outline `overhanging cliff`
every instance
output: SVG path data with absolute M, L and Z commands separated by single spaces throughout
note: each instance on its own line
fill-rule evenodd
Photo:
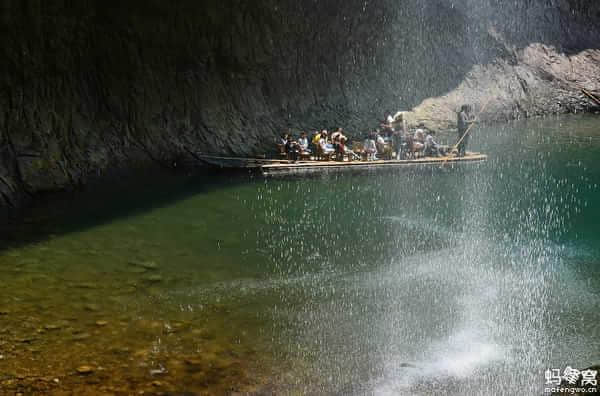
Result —
M 268 152 L 276 135 L 286 128 L 309 129 L 342 125 L 351 133 L 360 134 L 388 112 L 416 107 L 411 117 L 439 127 L 450 127 L 455 107 L 464 100 L 480 105 L 491 94 L 494 98 L 485 119 L 501 119 L 545 113 L 583 111 L 593 107 L 579 92 L 580 85 L 599 90 L 600 3 L 590 0 L 464 1 L 457 5 L 448 0 L 341 0 L 315 1 L 269 0 L 145 1 L 80 1 L 2 0 L 2 38 L 0 145 L 0 206 L 18 206 L 25 195 L 77 186 L 112 169 L 145 168 L 150 162 L 168 166 L 192 151 L 245 156 Z

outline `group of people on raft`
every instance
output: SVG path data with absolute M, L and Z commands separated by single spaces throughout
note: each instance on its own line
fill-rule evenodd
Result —
M 348 145 L 349 141 L 341 127 L 331 133 L 325 129 L 321 131 L 314 131 L 309 138 L 306 132 L 301 132 L 299 138 L 294 139 L 291 133 L 284 134 L 280 143 L 281 152 L 288 160 L 309 159 L 328 159 L 333 158 L 342 162 L 346 157 L 350 160 L 356 159 L 369 161 L 381 159 L 409 159 L 421 156 L 430 157 L 448 156 L 454 152 L 460 157 L 465 156 L 468 139 L 468 130 L 474 119 L 471 114 L 471 106 L 463 105 L 457 116 L 458 140 L 454 146 L 441 145 L 435 139 L 435 131 L 426 128 L 424 123 L 420 123 L 414 131 L 410 131 L 402 112 L 398 112 L 394 116 L 390 115 L 380 124 L 380 128 L 367 134 L 362 144 L 357 144 L 353 148 Z

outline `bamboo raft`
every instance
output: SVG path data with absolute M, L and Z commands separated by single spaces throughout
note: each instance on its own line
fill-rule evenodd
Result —
M 253 158 L 225 157 L 202 155 L 200 154 L 196 157 L 213 166 L 217 166 L 223 168 L 243 168 L 257 170 L 266 175 L 286 174 L 316 172 L 320 172 L 332 170 L 371 169 L 391 168 L 415 166 L 452 166 L 465 163 L 478 163 L 487 160 L 487 155 L 479 153 L 468 152 L 464 157 L 447 156 L 441 157 L 423 157 L 414 159 L 400 160 L 350 161 L 319 161 L 315 160 L 305 161 L 272 160 Z
M 263 174 L 268 175 L 287 173 L 297 173 L 332 170 L 369 169 L 390 168 L 405 167 L 409 166 L 444 165 L 452 166 L 459 163 L 473 163 L 482 162 L 488 159 L 486 155 L 478 153 L 469 153 L 463 157 L 426 157 L 414 159 L 402 160 L 351 161 L 311 161 L 282 164 L 266 164 L 259 167 Z

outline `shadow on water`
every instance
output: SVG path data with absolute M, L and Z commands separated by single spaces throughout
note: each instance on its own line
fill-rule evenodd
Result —
M 133 176 L 129 175 L 121 178 L 116 177 L 112 180 L 93 183 L 79 191 L 48 193 L 35 196 L 32 203 L 17 217 L 0 226 L 0 251 L 41 241 L 49 237 L 75 233 L 119 219 L 133 216 L 172 204 L 190 197 L 246 183 L 254 179 L 255 175 L 244 170 L 225 170 L 212 168 L 189 174 L 177 174 L 160 169 Z

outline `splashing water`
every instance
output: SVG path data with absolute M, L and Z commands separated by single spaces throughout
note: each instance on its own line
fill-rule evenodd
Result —
M 134 212 L 125 210 L 129 200 L 139 209 L 141 192 L 120 198 L 105 215 L 86 207 L 71 220 L 49 221 L 42 232 L 0 251 L 2 317 L 5 345 L 18 345 L 0 358 L 0 373 L 58 375 L 65 384 L 74 365 L 95 362 L 113 373 L 110 381 L 136 389 L 151 384 L 157 374 L 176 391 L 199 390 L 221 391 L 252 377 L 246 370 L 269 375 L 255 380 L 278 393 L 355 394 L 494 394 L 542 392 L 545 368 L 584 367 L 598 362 L 600 282 L 598 189 L 600 148 L 599 121 L 592 117 L 562 117 L 478 129 L 471 143 L 491 156 L 487 164 L 451 169 L 414 169 L 385 172 L 332 173 L 310 178 L 245 179 L 220 184 L 182 185 L 175 200 L 165 199 Z M 197 369 L 206 358 L 211 370 Z

